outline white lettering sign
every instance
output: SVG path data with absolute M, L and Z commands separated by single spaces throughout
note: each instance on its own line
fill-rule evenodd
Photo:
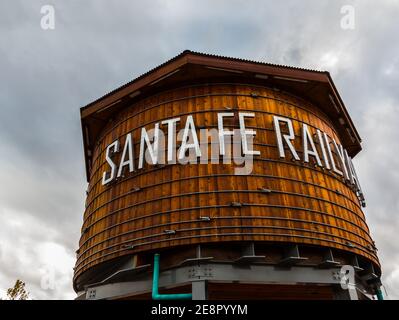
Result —
M 182 164 L 197 163 L 198 158 L 201 163 L 219 163 L 219 157 L 223 155 L 223 163 L 231 163 L 231 158 L 236 159 L 236 163 L 247 165 L 251 168 L 246 174 L 252 173 L 252 157 L 260 155 L 260 151 L 253 148 L 253 141 L 256 135 L 256 131 L 248 128 L 245 122 L 256 117 L 254 113 L 238 112 L 239 129 L 227 130 L 224 122 L 233 120 L 235 114 L 231 112 L 217 113 L 217 128 L 201 129 L 199 141 L 193 115 L 188 115 L 185 121 L 184 126 L 180 133 L 176 135 L 176 126 L 182 119 L 174 118 L 155 123 L 152 129 L 141 128 L 138 163 L 138 169 L 143 169 L 145 160 L 148 165 L 165 164 L 173 164 L 177 161 Z M 319 167 L 324 168 L 342 177 L 352 185 L 363 205 L 364 197 L 351 159 L 346 150 L 325 132 L 300 122 L 300 131 L 296 133 L 291 119 L 279 116 L 273 116 L 273 125 L 275 133 L 279 158 L 287 158 L 305 163 L 311 163 Z M 134 144 L 132 133 L 127 133 L 118 165 L 113 161 L 113 155 L 120 151 L 120 143 L 118 139 L 106 147 L 105 159 L 110 169 L 102 174 L 102 185 L 110 183 L 115 179 L 123 176 L 124 171 L 135 172 Z M 208 138 L 214 136 L 220 146 L 211 146 L 211 150 L 216 150 L 216 155 L 212 155 L 212 159 L 208 159 Z M 160 124 L 166 126 L 168 135 L 166 144 L 164 132 L 160 128 Z M 179 148 L 176 143 L 177 139 L 182 142 Z

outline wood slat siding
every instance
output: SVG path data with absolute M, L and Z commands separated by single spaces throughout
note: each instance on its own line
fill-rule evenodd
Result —
M 336 131 L 327 117 L 313 105 L 294 96 L 262 87 L 247 85 L 219 84 L 221 85 L 197 86 L 171 90 L 149 97 L 120 112 L 105 127 L 94 151 L 86 207 L 75 272 L 75 279 L 88 269 L 110 259 L 143 251 L 189 244 L 229 241 L 262 241 L 287 242 L 325 246 L 344 250 L 361 255 L 379 265 L 375 252 L 370 249 L 373 244 L 364 216 L 355 193 L 340 177 L 313 165 L 291 160 L 288 152 L 286 160 L 279 158 L 272 120 L 272 115 L 279 115 L 293 119 L 296 134 L 301 134 L 300 126 L 302 122 L 326 132 L 330 137 L 340 141 Z M 145 165 L 144 169 L 137 170 L 141 128 L 152 129 L 156 122 L 180 116 L 182 121 L 177 125 L 178 130 L 184 125 L 186 116 L 192 114 L 197 127 L 217 128 L 217 112 L 230 112 L 224 107 L 231 107 L 233 112 L 242 111 L 255 112 L 255 119 L 246 119 L 246 126 L 256 128 L 255 149 L 261 151 L 261 155 L 255 157 L 253 172 L 247 176 L 234 175 L 234 166 L 227 164 L 202 164 L 154 166 Z M 126 134 L 131 132 L 133 137 L 136 172 L 126 173 L 124 178 L 108 186 L 101 186 L 102 173 L 109 168 L 105 161 L 105 148 L 117 138 L 124 145 Z M 225 125 L 238 128 L 238 116 L 231 120 L 226 118 Z M 301 141 L 298 135 L 295 147 L 300 155 Z M 231 207 L 230 202 L 241 202 L 243 207 Z M 176 234 L 170 235 L 163 233 L 167 229 L 176 230 Z M 212 221 L 200 221 L 200 216 L 210 216 Z M 133 249 L 124 249 L 123 244 L 136 245 Z M 272 189 L 271 193 L 263 193 L 260 188 Z M 115 157 L 115 163 L 119 161 L 120 154 Z

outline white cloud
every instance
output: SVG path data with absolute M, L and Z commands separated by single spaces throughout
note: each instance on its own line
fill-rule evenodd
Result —
M 9 287 L 13 286 L 16 279 L 20 279 L 26 282 L 26 288 L 31 293 L 30 297 L 34 299 L 52 299 L 57 298 L 70 299 L 74 297 L 71 287 L 72 268 L 76 259 L 71 253 L 66 250 L 64 245 L 54 242 L 59 238 L 58 231 L 51 228 L 40 219 L 26 213 L 3 208 L 1 212 L 1 216 L 3 222 L 0 226 L 1 241 L 0 254 L 0 263 L 1 267 L 0 282 L 5 286 L 4 290 Z M 45 283 L 42 277 L 50 278 L 51 286 L 43 287 L 42 283 Z

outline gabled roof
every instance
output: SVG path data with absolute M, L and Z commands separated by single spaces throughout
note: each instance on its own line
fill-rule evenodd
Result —
M 217 81 L 251 83 L 277 88 L 297 95 L 311 102 L 329 116 L 350 156 L 355 156 L 361 149 L 361 139 L 335 86 L 329 73 L 325 71 L 319 71 L 247 60 L 194 52 L 187 50 L 175 57 L 85 106 L 81 108 L 81 119 L 83 135 L 87 178 L 89 178 L 91 155 L 98 136 L 112 114 L 146 96 L 176 86 L 204 81 L 208 82 Z

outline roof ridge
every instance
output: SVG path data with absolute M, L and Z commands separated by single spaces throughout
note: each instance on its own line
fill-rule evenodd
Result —
M 236 61 L 248 63 L 253 63 L 267 66 L 285 68 L 304 71 L 322 73 L 328 73 L 327 71 L 323 71 L 292 66 L 276 64 L 258 61 L 240 58 L 218 55 L 216 54 L 204 53 L 187 49 L 177 55 L 149 70 L 141 74 L 133 79 L 110 91 L 93 101 L 92 101 L 81 108 L 84 109 L 90 106 L 110 95 L 126 87 L 132 83 L 141 79 L 153 72 L 187 54 L 193 54 L 195 55 L 209 57 Z
M 227 59 L 237 61 L 245 62 L 249 63 L 253 63 L 270 66 L 277 67 L 289 68 L 291 69 L 307 71 L 321 73 L 325 73 L 328 71 L 322 70 L 318 70 L 307 68 L 292 66 L 272 63 L 260 61 L 241 58 L 228 56 L 218 55 L 216 54 L 204 53 L 196 51 L 184 50 L 181 54 L 186 53 L 184 52 L 189 52 L 193 54 L 217 58 Z

